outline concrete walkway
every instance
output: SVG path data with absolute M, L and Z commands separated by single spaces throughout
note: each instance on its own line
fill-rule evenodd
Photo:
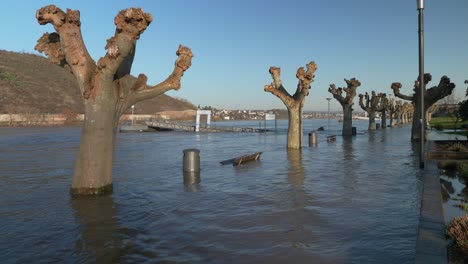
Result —
M 437 165 L 437 161 L 433 160 L 426 160 L 425 167 L 423 174 L 423 189 L 421 207 L 419 229 L 416 248 L 416 254 L 415 263 L 427 264 L 436 263 L 448 263 L 447 248 L 447 244 L 445 236 L 445 224 L 442 203 L 440 182 L 439 171 Z M 433 143 L 429 140 L 451 140 L 451 135 L 431 131 L 427 136 L 428 142 L 426 146 L 427 150 L 431 149 Z
M 439 174 L 436 161 L 428 160 L 425 165 L 425 169 L 423 173 L 423 189 L 418 237 L 417 239 L 415 263 L 428 264 L 435 263 L 439 264 L 444 263 L 448 263 L 446 242 L 445 235 L 445 226 L 444 219 L 441 196 L 441 190 L 439 178 Z

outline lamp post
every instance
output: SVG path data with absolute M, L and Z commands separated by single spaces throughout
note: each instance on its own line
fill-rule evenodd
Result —
M 132 112 L 132 127 L 134 124 L 134 105 L 131 106 Z
M 326 98 L 328 102 L 328 113 L 327 117 L 328 115 L 327 128 L 327 134 L 329 133 L 330 121 L 330 100 L 333 98 Z
M 419 76 L 420 110 L 420 128 L 421 126 L 420 133 L 420 168 L 423 169 L 424 167 L 424 151 L 425 137 L 424 139 L 425 133 L 425 115 L 424 100 L 425 92 L 424 69 L 424 0 L 417 0 L 417 7 L 419 15 L 418 23 L 419 47 Z

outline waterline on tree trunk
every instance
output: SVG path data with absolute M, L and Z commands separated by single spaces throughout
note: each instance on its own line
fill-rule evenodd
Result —
M 86 187 L 74 188 L 72 187 L 70 190 L 70 194 L 73 196 L 78 196 L 97 195 L 105 195 L 112 194 L 113 190 L 113 185 L 112 183 L 98 188 L 84 188 Z

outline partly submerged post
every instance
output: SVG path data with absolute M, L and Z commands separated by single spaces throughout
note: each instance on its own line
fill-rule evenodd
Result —
M 199 152 L 201 152 L 197 149 L 192 149 L 194 148 L 190 149 L 187 149 L 183 150 L 184 155 L 183 158 L 183 169 L 184 183 L 187 184 L 196 184 L 200 182 L 200 159 Z
M 316 146 L 317 144 L 317 137 L 316 132 L 310 132 L 309 135 L 309 146 Z

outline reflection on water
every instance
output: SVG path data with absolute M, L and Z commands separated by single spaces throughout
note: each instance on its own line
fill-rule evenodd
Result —
M 289 162 L 289 166 L 288 179 L 290 183 L 294 186 L 298 188 L 302 187 L 304 180 L 305 174 L 304 167 L 302 163 L 302 152 L 301 150 L 297 150 L 291 149 L 292 150 L 287 150 L 287 158 Z
M 453 169 L 442 169 L 440 178 L 441 190 L 442 197 L 445 222 L 448 223 L 454 218 L 459 216 L 466 215 L 467 211 L 468 195 L 468 189 L 466 186 L 466 179 L 460 176 L 456 170 L 452 168 Z
M 343 158 L 346 160 L 350 160 L 351 162 L 354 158 L 353 150 L 354 152 L 353 143 L 353 138 L 343 138 L 342 148 Z
M 73 199 L 68 194 L 79 137 L 79 128 L 0 129 L 0 205 L 0 250 L 4 262 L 30 263 L 34 262 L 79 263 L 165 262 L 186 263 L 413 263 L 420 202 L 420 171 L 409 142 L 410 127 L 364 132 L 355 137 L 344 139 L 338 136 L 335 142 L 326 143 L 327 134 L 340 134 L 341 123 L 331 123 L 329 131 L 317 132 L 318 145 L 312 148 L 305 147 L 300 151 L 286 151 L 286 122 L 278 122 L 278 133 L 244 134 L 237 133 L 201 134 L 172 132 L 164 133 L 118 134 L 114 170 L 114 192 L 112 196 Z M 200 183 L 185 185 L 182 170 L 183 149 L 200 148 Z M 219 165 L 219 161 L 263 150 L 261 160 L 236 167 Z M 327 124 L 327 120 L 305 120 L 305 133 Z M 355 123 L 359 131 L 366 131 L 367 122 Z M 249 125 L 248 121 L 235 126 Z
M 76 222 L 78 223 L 81 235 L 77 240 L 75 246 L 75 253 L 78 257 L 78 262 L 109 263 L 116 263 L 123 254 L 121 253 L 123 244 L 119 232 L 119 227 L 117 221 L 117 211 L 112 196 L 105 196 L 101 197 L 82 197 L 71 199 L 71 205 L 75 212 Z

